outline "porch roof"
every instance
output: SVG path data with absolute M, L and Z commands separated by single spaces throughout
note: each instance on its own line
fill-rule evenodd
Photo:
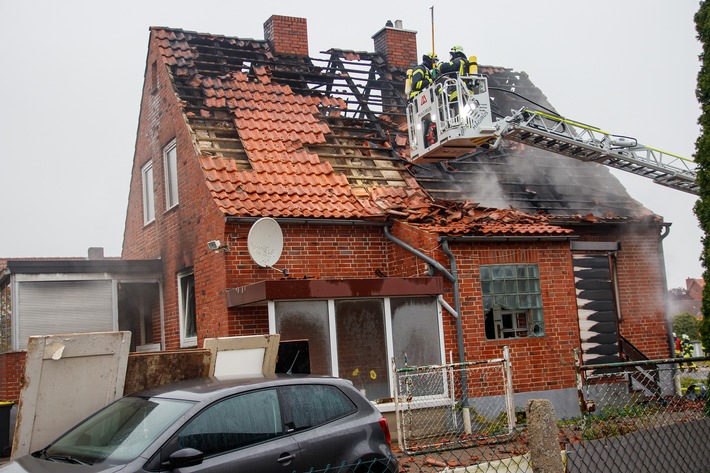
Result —
M 443 291 L 443 278 L 439 276 L 419 278 L 396 278 L 346 279 L 313 279 L 309 280 L 299 279 L 291 279 L 264 281 L 227 290 L 227 306 L 232 307 L 263 304 L 270 300 L 301 299 L 319 299 L 365 297 L 409 296 L 440 295 Z

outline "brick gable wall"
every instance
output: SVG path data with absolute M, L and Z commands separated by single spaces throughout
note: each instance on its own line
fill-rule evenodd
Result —
M 225 238 L 223 217 L 215 205 L 206 187 L 191 136 L 188 132 L 182 112 L 172 88 L 168 71 L 159 58 L 156 41 L 151 38 L 149 50 L 134 161 L 132 172 L 122 255 L 122 259 L 163 259 L 163 277 L 165 349 L 174 349 L 180 346 L 179 315 L 177 277 L 179 272 L 192 267 L 195 273 L 195 289 L 198 324 L 204 337 L 221 334 L 220 327 L 228 325 L 225 303 L 225 276 L 224 253 L 215 253 L 207 249 L 207 241 Z M 172 139 L 176 139 L 179 205 L 166 211 L 163 149 Z M 151 159 L 153 164 L 155 207 L 155 221 L 147 225 L 143 225 L 143 208 L 141 167 Z M 160 340 L 160 308 L 156 305 L 153 312 L 154 340 Z

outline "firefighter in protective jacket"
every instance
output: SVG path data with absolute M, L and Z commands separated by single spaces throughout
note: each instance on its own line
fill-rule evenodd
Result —
M 693 355 L 693 346 L 687 334 L 682 334 L 681 339 L 681 343 L 682 353 L 683 358 L 691 358 Z M 686 362 L 687 367 L 689 371 L 697 371 L 697 365 L 693 362 Z
M 422 63 L 415 67 L 412 72 L 411 81 L 411 91 L 408 98 L 412 99 L 422 91 L 426 87 L 432 84 L 436 75 L 436 64 L 438 59 L 435 53 L 430 53 L 422 56 Z

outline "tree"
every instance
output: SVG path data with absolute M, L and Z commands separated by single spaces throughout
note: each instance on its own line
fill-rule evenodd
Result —
M 688 292 L 686 288 L 678 287 L 677 288 L 673 288 L 668 291 L 669 293 L 670 298 L 676 300 L 682 300 L 689 299 L 689 297 Z
M 677 315 L 673 317 L 673 331 L 677 337 L 681 337 L 682 334 L 686 334 L 692 340 L 697 340 L 699 337 L 699 323 L 696 317 L 686 312 Z
M 697 80 L 696 96 L 701 106 L 701 114 L 698 121 L 701 126 L 701 135 L 697 138 L 694 158 L 698 166 L 697 179 L 699 190 L 699 198 L 694 207 L 694 211 L 698 219 L 700 227 L 703 231 L 702 243 L 703 247 L 700 259 L 704 269 L 703 277 L 706 281 L 710 281 L 710 3 L 704 0 L 700 4 L 699 8 L 694 17 L 698 39 L 701 43 L 702 49 L 700 56 L 701 65 Z M 710 284 L 703 287 L 702 306 L 703 319 L 700 325 L 700 337 L 704 347 L 710 348 Z

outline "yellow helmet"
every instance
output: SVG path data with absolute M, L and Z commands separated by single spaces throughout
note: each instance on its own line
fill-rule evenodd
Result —
M 451 47 L 450 54 L 452 58 L 459 57 L 465 57 L 465 55 L 464 51 L 462 47 L 458 45 Z

